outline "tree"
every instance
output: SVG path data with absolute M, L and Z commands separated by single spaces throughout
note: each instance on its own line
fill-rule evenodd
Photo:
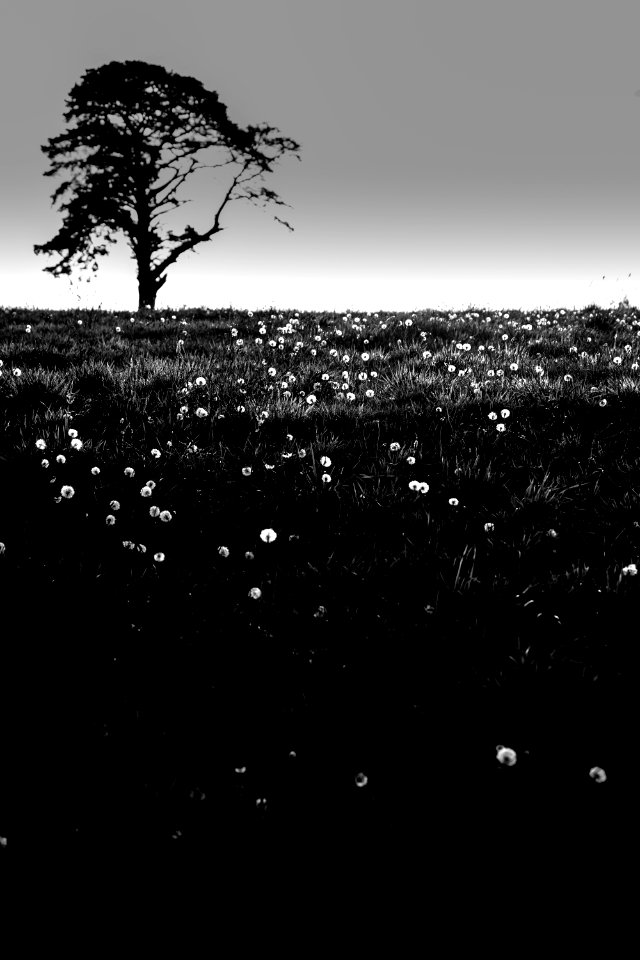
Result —
M 59 233 L 47 243 L 34 246 L 34 254 L 62 254 L 59 263 L 43 269 L 55 276 L 70 275 L 74 260 L 82 268 L 98 269 L 97 257 L 108 254 L 107 244 L 116 243 L 115 234 L 124 232 L 136 261 L 139 296 L 138 311 L 155 308 L 156 295 L 165 282 L 167 269 L 182 255 L 221 232 L 220 217 L 228 203 L 239 198 L 287 206 L 273 190 L 246 185 L 271 171 L 271 165 L 287 152 L 299 157 L 300 146 L 295 141 L 277 136 L 278 130 L 263 124 L 242 129 L 227 118 L 227 109 L 214 91 L 207 91 L 199 81 L 141 61 L 111 62 L 99 68 L 87 70 L 66 101 L 65 121 L 74 127 L 40 147 L 52 164 L 43 176 L 52 176 L 62 169 L 72 175 L 52 194 L 52 205 L 70 191 L 70 196 L 60 207 L 66 213 Z M 177 199 L 176 190 L 197 169 L 232 165 L 236 165 L 232 182 L 214 216 L 212 226 L 202 234 L 188 224 L 180 235 L 168 230 L 163 236 L 157 222 L 161 215 L 190 201 Z M 227 158 L 215 164 L 199 164 L 196 153 L 214 146 L 225 148 Z M 274 219 L 293 231 L 291 225 L 274 215 Z

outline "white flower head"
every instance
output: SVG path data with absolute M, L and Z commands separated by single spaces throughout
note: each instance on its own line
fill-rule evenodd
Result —
M 516 763 L 517 755 L 513 749 L 498 744 L 496 756 L 498 761 L 502 764 L 510 767 Z

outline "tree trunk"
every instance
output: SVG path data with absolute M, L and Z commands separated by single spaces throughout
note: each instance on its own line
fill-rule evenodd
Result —
M 142 279 L 139 274 L 138 279 L 138 313 L 143 312 L 146 310 L 154 310 L 157 291 L 156 286 L 150 278 Z
M 166 276 L 158 276 L 151 264 L 152 247 L 150 210 L 144 183 L 138 190 L 136 210 L 138 218 L 137 231 L 137 243 L 135 247 L 135 252 L 138 270 L 138 313 L 154 310 L 157 293 L 166 280 Z
M 138 312 L 142 312 L 145 310 L 154 310 L 157 293 L 166 281 L 166 276 L 157 277 L 153 273 L 149 264 L 144 264 L 138 261 Z

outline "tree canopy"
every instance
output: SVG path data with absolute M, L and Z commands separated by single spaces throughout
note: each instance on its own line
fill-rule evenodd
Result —
M 43 269 L 56 277 L 71 274 L 73 266 L 98 271 L 97 257 L 107 255 L 119 232 L 126 235 L 138 268 L 139 310 L 154 307 L 157 293 L 166 280 L 166 270 L 183 254 L 225 229 L 219 224 L 223 210 L 233 200 L 288 206 L 275 192 L 257 183 L 285 153 L 300 159 L 300 145 L 264 123 L 244 129 L 232 122 L 216 92 L 207 90 L 200 81 L 142 61 L 113 62 L 87 71 L 68 95 L 64 117 L 69 129 L 40 148 L 52 163 L 44 176 L 53 176 L 63 171 L 67 177 L 52 194 L 52 204 L 59 202 L 65 219 L 57 235 L 47 243 L 33 246 L 35 254 L 61 254 L 59 262 Z M 187 223 L 182 233 L 163 231 L 158 222 L 163 215 L 189 201 L 176 197 L 177 190 L 196 169 L 231 166 L 232 181 L 212 219 L 212 226 L 201 234 Z M 225 155 L 219 163 L 199 163 L 197 153 L 212 147 L 223 148 Z M 274 214 L 274 219 L 293 231 L 292 226 Z

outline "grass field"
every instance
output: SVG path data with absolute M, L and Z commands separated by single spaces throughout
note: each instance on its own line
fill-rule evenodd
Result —
M 118 312 L 0 309 L 0 558 L 4 748 L 16 772 L 0 800 L 0 833 L 11 843 L 36 835 L 57 841 L 214 844 L 221 829 L 256 833 L 272 824 L 375 821 L 399 814 L 418 823 L 427 804 L 454 818 L 490 808 L 505 816 L 526 799 L 542 808 L 608 818 L 630 797 L 640 546 L 640 316 L 633 308 L 604 309 L 583 310 L 342 315 L 185 309 L 141 315 Z

